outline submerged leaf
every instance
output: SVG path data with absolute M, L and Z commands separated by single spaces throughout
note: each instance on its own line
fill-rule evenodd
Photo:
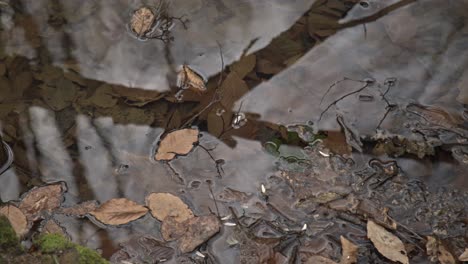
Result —
M 179 248 L 182 253 L 190 252 L 213 236 L 220 231 L 220 222 L 217 216 L 211 215 L 207 216 L 195 217 L 190 219 L 185 222 L 187 229 L 186 233 L 178 240 Z
M 397 237 L 388 231 L 384 228 L 369 220 L 367 224 L 367 235 L 374 245 L 379 252 L 385 257 L 393 261 L 397 261 L 404 264 L 409 264 L 409 262 L 403 242 Z
M 153 216 L 160 221 L 164 221 L 166 217 L 173 217 L 175 221 L 180 223 L 186 220 L 194 217 L 194 216 L 191 210 L 180 198 L 169 193 L 153 193 L 148 195 L 146 199 L 147 206 L 149 207 Z
M 149 210 L 145 207 L 125 198 L 115 198 L 117 199 L 112 199 L 103 204 L 99 208 L 89 213 L 101 222 L 105 224 L 114 225 L 119 225 L 126 224 L 139 218 L 145 215 Z
M 141 36 L 145 34 L 150 31 L 153 25 L 156 18 L 155 15 L 150 8 L 146 7 L 142 7 L 134 12 L 132 17 L 131 19 L 130 26 L 132 30 L 133 31 L 139 36 Z
M 353 243 L 344 237 L 342 235 L 340 238 L 342 246 L 342 257 L 340 263 L 341 264 L 348 264 L 357 263 L 357 259 L 358 247 Z
M 20 237 L 24 235 L 28 232 L 28 223 L 26 217 L 21 210 L 16 207 L 12 205 L 7 205 L 5 206 L 0 208 L 0 215 L 4 215 L 9 220 L 11 225 L 16 233 L 18 237 Z
M 26 216 L 29 221 L 33 221 L 37 219 L 42 212 L 45 211 L 51 212 L 60 206 L 63 199 L 63 194 L 64 190 L 62 184 L 58 183 L 35 188 L 28 192 L 24 197 L 20 203 L 19 208 Z
M 171 160 L 177 155 L 184 155 L 189 153 L 193 149 L 193 144 L 198 141 L 198 137 L 199 131 L 196 129 L 180 129 L 172 132 L 166 135 L 161 141 L 156 154 L 155 157 L 156 160 Z

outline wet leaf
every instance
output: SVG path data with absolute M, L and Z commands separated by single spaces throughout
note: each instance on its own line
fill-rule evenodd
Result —
M 128 241 L 121 244 L 122 249 L 118 251 L 111 256 L 111 263 L 161 263 L 168 260 L 172 259 L 175 252 L 173 248 L 164 246 L 162 242 L 148 236 L 139 236 L 133 238 Z
M 95 210 L 98 206 L 97 201 L 92 200 L 94 201 L 86 201 L 82 203 L 75 205 L 71 207 L 63 207 L 59 209 L 58 208 L 58 213 L 65 214 L 65 215 L 82 217 L 89 213 L 90 212 Z
M 194 217 L 193 213 L 191 210 L 180 198 L 169 193 L 153 193 L 148 195 L 146 199 L 146 203 L 150 210 L 153 216 L 160 221 L 165 221 L 165 217 L 173 217 L 175 221 L 180 223 L 186 220 Z
M 183 65 L 181 70 L 179 72 L 177 78 L 177 86 L 180 88 L 185 89 L 189 89 L 195 91 L 201 92 L 205 92 L 207 89 L 205 83 L 205 81 L 202 76 L 193 70 L 187 65 Z
M 156 18 L 155 15 L 151 9 L 147 7 L 142 7 L 134 12 L 132 17 L 131 19 L 130 26 L 133 31 L 139 36 L 142 36 L 151 30 L 152 27 Z
M 164 240 L 167 241 L 173 241 L 178 239 L 183 236 L 187 229 L 185 222 L 177 222 L 174 217 L 169 216 L 164 219 L 164 220 L 161 225 L 161 234 Z
M 67 79 L 62 78 L 57 81 L 56 86 L 50 86 L 44 84 L 40 86 L 40 93 L 42 98 L 50 108 L 56 111 L 60 111 L 70 105 L 75 99 L 77 95 L 78 87 L 74 83 Z
M 127 104 L 132 105 L 138 106 L 140 107 L 148 103 L 161 99 L 164 95 L 164 93 L 160 93 L 156 91 L 134 88 L 130 88 L 122 86 L 114 85 L 112 87 L 112 94 L 117 97 L 124 97 Z
M 357 246 L 353 243 L 344 237 L 342 235 L 340 238 L 342 246 L 342 257 L 340 263 L 341 264 L 350 264 L 357 263 L 358 246 Z
M 238 61 L 234 63 L 230 66 L 230 70 L 236 72 L 239 77 L 239 78 L 244 79 L 244 77 L 254 69 L 256 64 L 256 56 L 255 54 L 251 54 L 242 58 Z
M 183 253 L 191 252 L 197 247 L 219 232 L 220 228 L 220 222 L 217 216 L 213 215 L 209 216 L 194 217 L 190 219 L 185 222 L 187 229 L 186 233 L 178 240 L 179 249 Z
M 139 218 L 145 215 L 149 210 L 145 207 L 125 198 L 115 198 L 117 199 L 112 199 L 103 204 L 99 208 L 89 213 L 92 215 L 98 220 L 104 224 L 115 225 L 119 225 L 126 224 Z
M 41 233 L 44 234 L 59 234 L 63 236 L 67 236 L 66 232 L 64 230 L 55 220 L 51 219 L 50 219 L 43 225 Z
M 465 251 L 460 255 L 458 259 L 461 261 L 468 261 L 468 248 L 465 248 Z
M 171 132 L 164 137 L 161 141 L 157 150 L 155 157 L 156 160 L 171 160 L 177 155 L 186 155 L 192 150 L 194 143 L 198 142 L 198 138 L 199 132 L 197 129 L 182 129 Z
M 3 215 L 7 217 L 10 222 L 11 225 L 15 231 L 18 237 L 20 237 L 24 235 L 28 232 L 28 223 L 26 217 L 21 210 L 16 207 L 12 205 L 7 205 L 0 208 L 0 215 Z
M 96 106 L 104 108 L 108 108 L 113 107 L 117 103 L 118 99 L 113 96 L 112 93 L 112 87 L 108 84 L 104 84 L 100 86 L 99 86 L 91 97 L 84 101 L 86 102 L 86 103 L 95 105 Z
M 367 224 L 367 235 L 374 245 L 379 252 L 384 256 L 389 259 L 393 261 L 397 261 L 404 264 L 409 264 L 409 262 L 404 245 L 400 239 L 388 231 L 384 228 L 369 220 Z
M 337 264 L 335 261 L 331 260 L 331 259 L 316 255 L 316 256 L 309 257 L 305 263 L 306 264 Z
M 236 72 L 232 72 L 228 74 L 228 75 L 221 85 L 220 89 L 222 96 L 221 103 L 225 109 L 232 109 L 236 101 L 249 92 L 249 89 L 246 83 L 238 76 Z
M 41 213 L 45 211 L 50 212 L 60 207 L 63 197 L 64 189 L 62 184 L 58 183 L 35 188 L 28 192 L 24 197 L 19 205 L 19 209 L 24 213 L 29 221 L 34 221 L 39 218 Z

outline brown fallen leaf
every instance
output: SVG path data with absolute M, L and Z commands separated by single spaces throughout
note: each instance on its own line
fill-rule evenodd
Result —
M 427 236 L 426 250 L 428 255 L 431 262 L 436 262 L 438 259 L 441 264 L 455 264 L 456 262 L 455 258 L 453 256 L 442 244 L 442 243 L 432 236 Z
M 155 157 L 155 159 L 159 161 L 164 160 L 171 160 L 177 155 L 185 155 L 189 153 L 192 149 L 194 143 L 198 142 L 198 138 L 199 132 L 197 129 L 182 129 L 171 132 L 164 137 L 161 141 L 157 150 Z
M 98 220 L 104 224 L 113 225 L 119 225 L 126 224 L 139 218 L 145 215 L 149 210 L 145 207 L 125 198 L 116 198 L 108 201 L 103 204 L 98 208 L 90 213 L 92 215 Z
M 402 241 L 397 237 L 388 231 L 384 228 L 369 220 L 367 224 L 367 235 L 374 245 L 379 252 L 385 257 L 393 261 L 397 261 L 404 264 L 409 264 L 409 260 L 406 254 L 406 250 Z
M 3 215 L 9 219 L 11 225 L 15 231 L 18 237 L 21 237 L 27 233 L 29 229 L 28 227 L 28 223 L 26 217 L 21 210 L 16 207 L 12 205 L 7 205 L 0 208 L 0 215 Z
M 458 259 L 461 261 L 468 261 L 468 248 L 465 248 L 465 251 L 460 255 Z
M 27 193 L 24 197 L 19 205 L 19 209 L 24 213 L 29 221 L 33 222 L 39 218 L 41 213 L 45 211 L 50 212 L 60 207 L 61 203 L 63 199 L 64 187 L 61 183 L 55 183 L 57 184 L 52 184 L 34 188 Z
M 206 87 L 204 78 L 199 74 L 193 70 L 187 65 L 183 65 L 181 70 L 179 72 L 177 78 L 177 86 L 182 89 L 187 89 L 192 90 L 196 92 L 204 92 L 208 89 Z
M 151 9 L 147 7 L 142 7 L 134 12 L 132 17 L 131 19 L 130 26 L 133 32 L 135 32 L 138 36 L 142 36 L 149 32 L 151 29 L 153 25 L 156 18 L 155 15 Z
M 322 256 L 317 255 L 315 256 L 309 257 L 305 263 L 306 264 L 337 264 L 336 262 L 328 258 L 326 258 Z
M 340 263 L 341 264 L 350 264 L 357 263 L 357 259 L 358 247 L 353 243 L 341 235 L 340 238 L 342 246 L 342 257 Z
M 173 217 L 175 221 L 180 223 L 186 220 L 194 217 L 193 213 L 191 210 L 180 198 L 169 193 L 152 193 L 146 197 L 146 203 L 151 212 L 154 217 L 160 221 L 165 221 L 165 217 Z
M 42 229 L 41 234 L 59 234 L 63 236 L 67 236 L 66 232 L 64 230 L 55 220 L 51 219 L 50 219 L 43 225 Z
M 220 228 L 220 222 L 217 216 L 213 215 L 207 216 L 195 217 L 188 220 L 185 223 L 187 227 L 187 231 L 178 241 L 179 248 L 182 253 L 187 253 L 192 251 L 200 245 L 219 232 Z
M 255 68 L 256 62 L 256 57 L 255 53 L 247 56 L 242 57 L 239 61 L 238 61 L 234 63 L 230 66 L 230 70 L 236 72 L 239 77 L 239 78 L 244 79 L 245 76 Z
M 439 248 L 438 246 L 439 252 L 438 259 L 441 264 L 456 264 L 457 262 L 451 253 L 441 244 L 439 244 Z
M 127 241 L 121 244 L 121 249 L 113 254 L 110 259 L 110 263 L 162 263 L 173 258 L 175 251 L 173 248 L 165 246 L 163 242 L 157 240 L 149 236 L 143 236 L 139 235 L 134 237 Z
M 167 241 L 173 241 L 178 239 L 184 235 L 187 230 L 188 227 L 185 223 L 185 221 L 181 223 L 176 221 L 174 217 L 169 216 L 164 219 L 164 220 L 161 225 L 161 234 L 164 240 Z

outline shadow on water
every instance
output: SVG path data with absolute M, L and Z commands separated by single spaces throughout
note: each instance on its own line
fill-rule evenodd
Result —
M 155 39 L 139 41 L 122 27 L 138 5 L 117 1 L 112 8 L 87 3 L 77 8 L 72 1 L 49 0 L 48 5 L 1 2 L 2 38 L 10 37 L 0 54 L 0 116 L 3 139 L 12 147 L 15 157 L 13 166 L 1 176 L 0 197 L 2 201 L 15 201 L 33 187 L 59 181 L 65 181 L 68 189 L 63 206 L 94 200 L 103 203 L 111 199 L 125 197 L 143 205 L 148 194 L 155 192 L 170 192 L 182 198 L 197 215 L 230 216 L 237 226 L 224 225 L 220 234 L 198 247 L 212 263 L 298 263 L 314 254 L 337 259 L 341 257 L 339 238 L 343 235 L 362 247 L 361 263 L 386 263 L 385 258 L 373 251 L 366 238 L 365 224 L 369 216 L 388 228 L 398 221 L 397 234 L 414 247 L 409 253 L 416 263 L 423 263 L 425 235 L 437 235 L 457 257 L 466 244 L 460 237 L 466 230 L 466 175 L 468 160 L 466 120 L 466 89 L 453 86 L 464 76 L 462 58 L 454 63 L 457 73 L 452 75 L 434 65 L 449 66 L 463 39 L 464 14 L 445 20 L 444 15 L 463 4 L 451 3 L 439 12 L 434 1 L 414 4 L 410 1 L 368 2 L 355 5 L 355 1 L 316 1 L 309 10 L 310 1 L 298 1 L 297 5 L 277 3 L 271 6 L 243 1 L 235 5 L 227 1 L 196 1 L 186 5 L 175 2 L 169 11 L 193 14 L 185 32 L 177 23 L 173 31 L 174 42 L 164 43 Z M 161 224 L 149 214 L 130 224 L 118 227 L 106 226 L 90 216 L 82 218 L 56 213 L 45 218 L 55 220 L 74 241 L 100 250 L 109 259 L 123 243 L 140 233 L 162 240 Z M 201 130 L 199 141 L 189 154 L 166 162 L 154 160 L 160 139 L 172 131 L 192 127 Z M 179 99 L 175 68 L 185 63 L 207 78 L 207 92 L 184 90 Z M 416 15 L 419 9 L 432 12 L 443 22 L 441 28 L 426 26 L 429 21 Z M 194 254 L 179 254 L 172 262 L 198 263 Z M 271 22 L 278 9 L 282 15 L 259 36 L 263 18 Z M 401 17 L 414 19 L 413 28 L 407 29 L 398 22 Z M 445 43 L 437 43 L 438 33 L 447 31 Z M 442 84 L 450 84 L 445 95 L 436 87 Z M 409 36 L 418 36 L 422 41 L 411 45 Z M 83 17 L 69 13 L 76 7 Z M 201 30 L 213 26 L 208 34 Z M 440 56 L 431 61 L 433 52 Z M 340 23 L 351 8 L 350 14 Z

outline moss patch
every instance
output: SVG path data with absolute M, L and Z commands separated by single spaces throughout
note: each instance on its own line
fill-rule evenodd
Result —
M 110 262 L 101 257 L 99 253 L 94 250 L 81 246 L 71 242 L 63 236 L 59 234 L 47 234 L 39 237 L 39 239 L 35 241 L 36 245 L 38 246 L 42 253 L 48 254 L 55 253 L 62 253 L 70 250 L 78 252 L 78 264 L 106 264 Z M 76 261 L 76 259 L 73 260 Z
M 19 241 L 17 236 L 9 221 L 5 216 L 1 215 L 0 216 L 0 250 L 14 247 L 19 246 Z

